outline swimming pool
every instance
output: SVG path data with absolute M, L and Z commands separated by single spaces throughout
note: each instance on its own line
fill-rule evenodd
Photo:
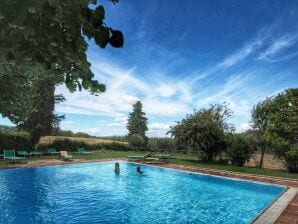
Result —
M 34 224 L 39 223 L 78 223 L 82 224 L 101 223 L 202 223 L 210 224 L 215 223 L 225 224 L 230 223 L 248 223 L 256 217 L 263 209 L 269 205 L 284 191 L 285 186 L 269 185 L 199 174 L 149 166 L 141 166 L 144 175 L 137 174 L 136 169 L 137 164 L 132 163 L 120 162 L 120 175 L 114 174 L 114 162 L 100 162 L 96 163 L 17 169 L 0 170 L 0 223 L 16 223 L 25 224 L 30 223 Z

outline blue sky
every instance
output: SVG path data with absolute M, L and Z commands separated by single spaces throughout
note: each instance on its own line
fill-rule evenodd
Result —
M 100 1 L 106 8 L 106 23 L 112 27 L 123 31 L 125 38 L 125 44 L 123 49 L 114 49 L 109 46 L 105 49 L 100 49 L 91 40 L 87 54 L 96 78 L 107 86 L 107 91 L 99 96 L 93 96 L 84 91 L 70 94 L 64 86 L 58 86 L 56 92 L 65 95 L 67 102 L 56 106 L 56 111 L 66 115 L 66 120 L 60 125 L 64 129 L 86 132 L 90 134 L 99 136 L 122 135 L 126 134 L 126 122 L 127 116 L 136 100 L 141 100 L 149 120 L 149 127 L 148 136 L 163 136 L 174 122 L 183 118 L 194 109 L 199 109 L 213 103 L 228 102 L 234 114 L 231 120 L 239 131 L 243 131 L 249 128 L 250 113 L 253 106 L 260 100 L 277 93 L 287 88 L 298 87 L 298 2 L 294 0 L 283 1 L 272 0 L 252 1 L 200 0 L 196 1 L 128 0 L 120 0 L 119 4 L 113 5 L 107 1 Z M 0 119 L 0 124 L 11 124 L 7 119 Z

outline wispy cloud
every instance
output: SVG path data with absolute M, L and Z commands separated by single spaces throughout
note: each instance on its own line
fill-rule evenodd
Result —
M 275 62 L 284 60 L 289 59 L 293 57 L 298 55 L 298 49 L 294 47 L 295 48 L 291 49 L 289 48 L 298 43 L 298 34 L 287 34 L 275 40 L 274 39 L 265 50 L 264 52 L 261 52 L 258 58 L 259 59 Z

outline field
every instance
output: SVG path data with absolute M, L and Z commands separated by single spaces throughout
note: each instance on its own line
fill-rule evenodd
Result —
M 48 144 L 52 143 L 56 140 L 68 139 L 68 140 L 80 142 L 84 142 L 88 144 L 107 144 L 116 143 L 126 145 L 128 145 L 128 143 L 123 141 L 117 141 L 105 139 L 93 138 L 89 138 L 73 137 L 55 136 L 45 136 L 41 138 L 40 141 L 41 144 Z

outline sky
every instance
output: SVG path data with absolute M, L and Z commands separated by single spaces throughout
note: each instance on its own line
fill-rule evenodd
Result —
M 55 106 L 56 113 L 65 114 L 66 119 L 61 123 L 61 129 L 84 132 L 97 136 L 127 135 L 126 125 L 128 113 L 132 111 L 132 104 L 138 100 L 142 100 L 144 111 L 148 118 L 148 136 L 164 137 L 170 127 L 190 113 L 211 104 L 227 102 L 233 113 L 230 122 L 234 124 L 238 133 L 249 128 L 252 107 L 259 101 L 275 94 L 287 88 L 298 88 L 298 0 L 252 0 L 248 1 L 228 0 L 173 0 L 169 1 L 159 0 L 120 0 L 119 4 L 114 5 L 107 1 L 99 1 L 106 9 L 106 24 L 123 32 L 125 39 L 124 48 L 116 49 L 109 46 L 102 50 L 90 40 L 87 55 L 96 79 L 107 86 L 107 91 L 98 96 L 94 96 L 85 91 L 70 93 L 63 84 L 56 88 L 56 94 L 63 94 L 68 101 Z M 13 125 L 6 119 L 0 118 L 0 124 Z

